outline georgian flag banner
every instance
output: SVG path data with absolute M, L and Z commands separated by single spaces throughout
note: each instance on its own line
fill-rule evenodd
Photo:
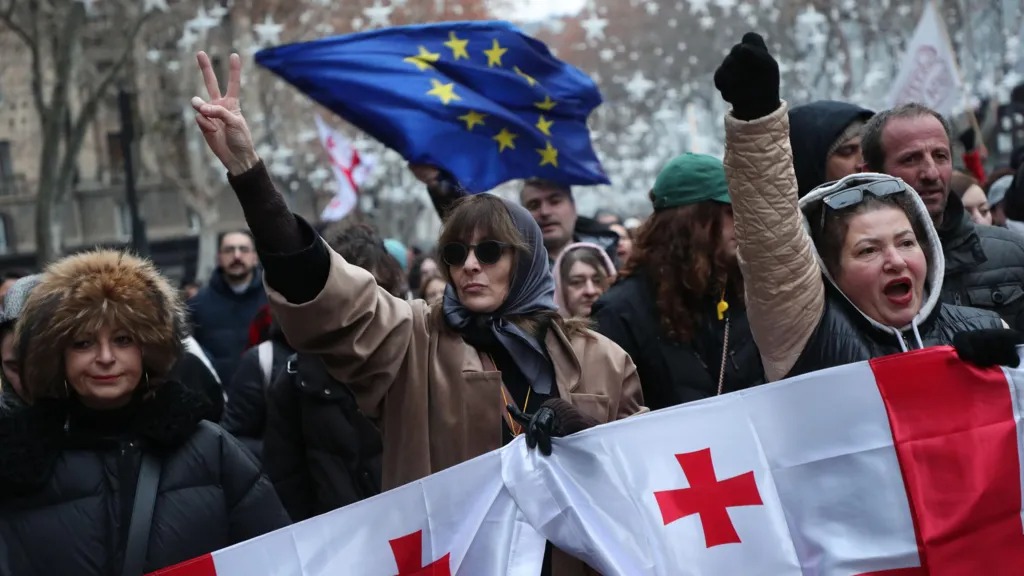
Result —
M 494 575 L 536 576 L 539 572 L 546 539 L 607 575 L 774 575 L 996 576 L 1024 574 L 1024 533 L 1021 402 L 1024 397 L 1024 369 L 980 369 L 960 362 L 950 347 L 940 347 L 848 365 L 616 422 L 556 441 L 548 458 L 526 448 L 521 438 L 502 449 L 376 497 L 160 572 L 164 576 L 334 575 L 407 576 Z

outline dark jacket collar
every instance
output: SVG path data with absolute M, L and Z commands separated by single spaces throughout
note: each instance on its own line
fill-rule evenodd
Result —
M 960 199 L 956 194 L 951 192 L 948 197 L 946 207 L 943 213 L 943 221 L 937 231 L 942 243 L 942 248 L 946 262 L 945 270 L 946 274 L 958 273 L 964 270 L 972 268 L 986 261 L 987 257 L 982 249 L 975 224 L 967 214 Z
M 47 480 L 61 451 L 66 448 L 103 449 L 116 439 L 98 437 L 73 422 L 74 414 L 82 410 L 72 406 L 68 399 L 55 400 L 40 400 L 33 405 L 0 414 L 0 500 L 9 491 L 16 492 L 37 487 Z M 122 439 L 139 439 L 159 450 L 169 450 L 181 445 L 191 437 L 208 406 L 206 397 L 178 382 L 170 381 L 163 384 L 139 403 L 133 417 L 128 420 Z
M 254 269 L 252 278 L 249 284 L 242 293 L 236 293 L 224 278 L 223 269 L 219 266 L 210 277 L 210 287 L 219 293 L 231 297 L 235 297 L 242 298 L 247 297 L 255 292 L 263 290 L 262 270 L 258 267 Z

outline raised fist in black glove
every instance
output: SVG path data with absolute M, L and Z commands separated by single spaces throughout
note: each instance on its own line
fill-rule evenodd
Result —
M 998 366 L 1019 367 L 1019 359 L 1017 346 L 1024 344 L 1024 334 L 1015 330 L 998 328 L 996 329 L 981 329 L 957 333 L 953 339 L 953 345 L 960 359 L 966 362 L 983 367 Z
M 523 426 L 528 448 L 532 449 L 538 447 L 543 455 L 551 455 L 551 438 L 567 436 L 599 424 L 596 420 L 584 414 L 568 402 L 559 398 L 551 398 L 543 403 L 537 411 L 532 414 L 523 413 L 514 403 L 507 406 L 507 410 L 512 417 Z
M 763 38 L 756 33 L 750 32 L 743 36 L 742 42 L 734 46 L 715 73 L 714 80 L 716 88 L 720 91 L 724 99 L 733 106 L 732 114 L 735 118 L 748 121 L 763 117 L 775 111 L 780 105 L 780 77 L 778 63 L 769 53 Z

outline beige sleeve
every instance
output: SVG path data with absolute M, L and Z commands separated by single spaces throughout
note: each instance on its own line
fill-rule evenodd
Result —
M 741 270 L 744 276 L 746 304 L 752 332 L 763 361 L 767 379 L 773 381 L 781 379 L 792 369 L 821 319 L 825 303 L 825 288 L 812 243 L 802 224 L 802 219 L 797 206 L 798 192 L 789 137 L 788 105 L 784 104 L 770 115 L 748 122 L 725 116 L 726 150 L 724 162 L 733 207 Z
M 429 337 L 426 326 L 427 308 L 423 301 L 410 302 L 393 296 L 378 287 L 372 275 L 363 269 L 348 263 L 332 249 L 331 254 L 331 269 L 324 289 L 311 301 L 298 305 L 290 303 L 279 293 L 266 286 L 271 307 L 291 346 L 298 351 L 320 356 L 333 377 L 348 386 L 354 393 L 361 408 L 371 417 L 375 417 L 392 384 L 406 363 L 411 347 L 428 345 Z

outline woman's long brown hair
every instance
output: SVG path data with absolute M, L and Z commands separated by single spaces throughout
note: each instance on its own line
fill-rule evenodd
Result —
M 742 298 L 743 292 L 742 278 L 737 267 L 719 264 L 716 257 L 721 248 L 722 217 L 732 208 L 725 204 L 708 201 L 686 206 L 658 211 L 651 215 L 638 230 L 632 254 L 620 277 L 626 277 L 636 274 L 646 274 L 654 286 L 662 331 L 668 338 L 687 343 L 692 340 L 697 322 L 707 311 L 708 298 L 718 298 L 728 282 L 732 298 Z

